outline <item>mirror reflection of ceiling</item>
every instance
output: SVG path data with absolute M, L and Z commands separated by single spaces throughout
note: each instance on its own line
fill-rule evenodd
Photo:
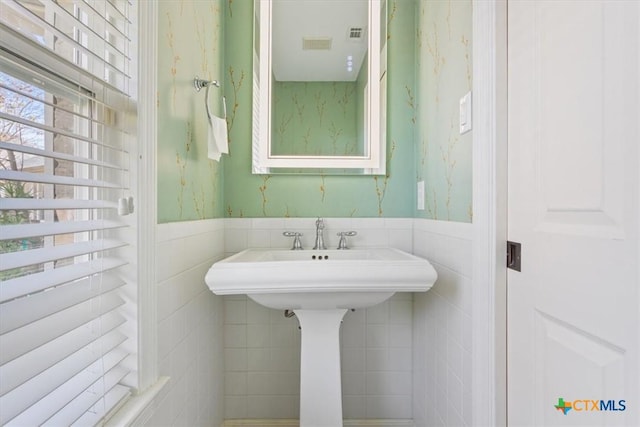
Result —
M 272 33 L 272 68 L 275 81 L 355 81 L 366 55 L 367 45 L 368 0 L 273 0 Z

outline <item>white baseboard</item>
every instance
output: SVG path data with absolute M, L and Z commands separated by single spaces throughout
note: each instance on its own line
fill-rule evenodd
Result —
M 221 427 L 299 427 L 299 420 L 295 419 L 271 419 L 267 420 L 261 419 L 236 419 L 234 420 L 225 420 Z M 401 420 L 385 419 L 378 419 L 358 420 L 350 419 L 344 421 L 343 427 L 415 427 L 413 420 L 399 419 Z

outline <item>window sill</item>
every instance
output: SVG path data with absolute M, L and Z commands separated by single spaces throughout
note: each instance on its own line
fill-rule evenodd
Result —
M 143 392 L 128 399 L 110 418 L 105 421 L 103 425 L 107 427 L 117 427 L 144 425 L 145 421 L 153 414 L 148 409 L 158 404 L 160 400 L 158 398 L 170 379 L 169 377 L 160 377 L 156 383 Z

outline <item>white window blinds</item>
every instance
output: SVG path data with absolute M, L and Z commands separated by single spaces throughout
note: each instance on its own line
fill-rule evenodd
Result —
M 135 371 L 135 332 L 131 288 L 135 286 L 134 236 L 129 227 L 135 223 L 133 215 L 126 216 L 129 204 L 118 212 L 118 200 L 129 201 L 130 183 L 135 179 L 130 168 L 135 135 L 130 131 L 135 124 L 135 106 L 131 98 L 131 28 L 136 12 L 128 0 L 0 0 L 0 425 L 96 425 L 130 393 Z

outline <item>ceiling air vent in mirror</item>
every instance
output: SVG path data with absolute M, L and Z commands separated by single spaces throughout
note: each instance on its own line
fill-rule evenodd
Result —
M 364 32 L 362 27 L 350 27 L 348 32 L 349 36 L 348 35 L 349 40 L 356 41 L 358 41 L 362 39 L 364 34 L 363 35 Z
M 330 50 L 332 46 L 332 38 L 328 37 L 303 37 L 303 50 Z

